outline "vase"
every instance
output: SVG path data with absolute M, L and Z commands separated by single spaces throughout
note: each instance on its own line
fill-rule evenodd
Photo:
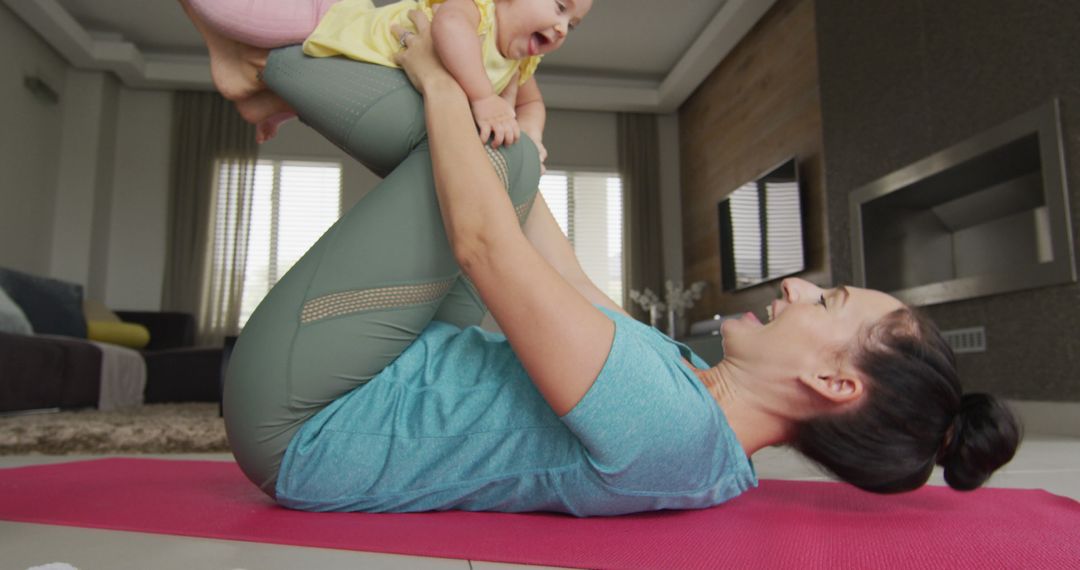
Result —
M 673 310 L 669 310 L 667 313 L 667 327 L 666 331 L 668 336 L 674 340 L 685 337 L 687 333 L 687 323 L 684 316 Z
M 659 328 L 660 324 L 660 310 L 656 305 L 652 305 L 649 309 L 649 313 L 650 325 L 655 328 Z

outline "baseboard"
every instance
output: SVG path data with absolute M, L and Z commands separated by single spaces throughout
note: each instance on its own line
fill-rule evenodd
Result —
M 1020 417 L 1024 425 L 1025 434 L 1030 435 L 1076 437 L 1080 437 L 1080 402 L 1059 402 L 1037 401 L 1009 400 L 1009 404 Z

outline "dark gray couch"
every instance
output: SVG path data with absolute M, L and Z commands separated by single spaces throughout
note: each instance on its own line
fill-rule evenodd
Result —
M 223 371 L 223 348 L 195 346 L 196 322 L 191 314 L 180 312 L 159 312 L 117 311 L 117 315 L 124 321 L 144 325 L 150 332 L 150 342 L 142 351 L 147 368 L 146 403 L 207 401 L 211 402 L 220 401 L 221 380 Z
M 71 408 L 92 407 L 97 405 L 100 387 L 101 351 L 94 345 L 84 340 L 72 338 L 18 335 L 0 332 L 0 412 L 7 412 L 48 408 Z
M 86 340 L 86 324 L 82 314 L 82 289 L 79 285 L 0 268 L 0 286 L 13 301 L 21 307 L 32 326 L 34 335 L 0 332 L 0 413 L 49 408 L 76 408 L 97 406 L 101 382 L 102 353 L 97 346 Z M 146 364 L 147 374 L 144 402 L 149 403 L 201 401 L 219 401 L 223 362 L 223 348 L 195 347 L 195 321 L 191 314 L 179 312 L 120 311 L 116 314 L 124 321 L 141 324 L 150 331 L 151 342 L 140 351 Z

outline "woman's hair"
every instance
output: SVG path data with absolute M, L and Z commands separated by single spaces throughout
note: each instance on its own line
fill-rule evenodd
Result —
M 934 324 L 921 314 L 907 307 L 894 311 L 868 329 L 855 348 L 854 363 L 865 376 L 865 400 L 853 411 L 819 416 L 798 424 L 792 446 L 843 480 L 865 490 L 880 493 L 896 493 L 915 489 L 927 482 L 935 464 L 943 465 L 946 482 L 956 490 L 972 490 L 983 484 L 995 470 L 1012 459 L 1020 438 L 1020 425 L 1004 403 L 987 394 L 963 394 L 955 366 L 955 355 Z

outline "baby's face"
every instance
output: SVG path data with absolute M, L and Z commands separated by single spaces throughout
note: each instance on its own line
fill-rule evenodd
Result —
M 503 56 L 512 59 L 522 59 L 530 56 L 550 53 L 561 47 L 567 35 L 584 17 L 592 7 L 592 0 L 505 0 L 496 4 L 497 36 L 496 43 Z

